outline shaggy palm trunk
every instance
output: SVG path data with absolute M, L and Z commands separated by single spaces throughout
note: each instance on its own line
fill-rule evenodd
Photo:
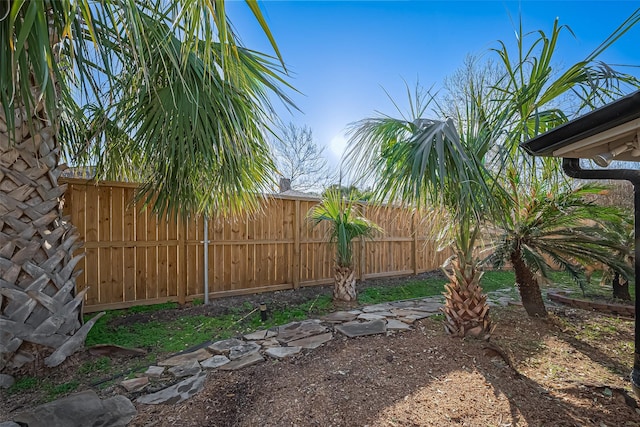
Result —
M 487 297 L 479 284 L 483 273 L 477 269 L 472 262 L 461 261 L 462 257 L 457 257 L 451 261 L 452 272 L 444 271 L 450 282 L 445 285 L 445 304 L 441 309 L 445 315 L 445 328 L 448 333 L 454 336 L 463 337 L 468 335 L 489 340 L 492 330 Z
M 510 258 L 515 274 L 516 282 L 518 286 L 522 303 L 528 315 L 532 317 L 547 317 L 547 313 L 537 279 L 525 263 L 521 255 L 520 248 L 512 253 Z
M 356 301 L 357 296 L 356 289 L 355 271 L 349 267 L 341 267 L 339 266 L 335 268 L 333 298 L 337 301 L 351 302 Z
M 57 366 L 81 346 L 93 321 L 82 326 L 81 310 L 84 292 L 76 294 L 74 268 L 82 256 L 71 257 L 80 244 L 78 232 L 62 215 L 62 199 L 67 187 L 58 185 L 58 179 L 63 169 L 58 163 L 60 150 L 54 126 L 46 118 L 41 104 L 33 112 L 27 112 L 23 105 L 15 109 L 16 126 L 15 139 L 10 138 L 11 132 L 7 127 L 4 115 L 0 112 L 0 372 L 11 372 L 30 362 L 38 363 L 41 357 L 48 356 L 44 361 L 47 366 Z M 28 114 L 32 114 L 33 119 L 31 127 L 27 121 Z
M 625 280 L 621 280 L 621 277 L 619 273 L 614 273 L 614 276 L 612 284 L 613 292 L 613 297 L 616 298 L 627 301 L 631 301 L 631 298 L 629 290 L 629 281 Z

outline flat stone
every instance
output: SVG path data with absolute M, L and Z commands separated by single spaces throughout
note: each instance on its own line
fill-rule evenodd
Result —
M 281 345 L 275 338 L 270 338 L 272 339 L 265 340 L 261 342 L 261 344 L 263 348 L 278 347 Z
M 293 322 L 279 327 L 277 339 L 280 343 L 287 343 L 307 337 L 327 332 L 327 328 L 319 323 L 321 321 L 314 319 L 299 322 Z
M 225 370 L 236 370 L 256 364 L 264 361 L 265 360 L 259 353 L 255 353 L 246 357 L 232 361 L 222 366 L 218 369 Z
M 214 354 L 228 354 L 231 348 L 237 346 L 245 344 L 245 342 L 236 338 L 226 339 L 227 340 L 218 341 L 208 347 Z
M 152 378 L 158 378 L 162 376 L 164 372 L 165 368 L 161 366 L 149 366 L 145 373 L 146 376 Z
M 265 352 L 268 356 L 278 359 L 282 359 L 289 356 L 296 354 L 300 352 L 302 348 L 297 346 L 292 347 L 275 347 L 267 349 Z
M 201 369 L 200 363 L 196 360 L 192 360 L 182 365 L 175 366 L 169 369 L 169 372 L 177 378 L 190 377 L 196 375 L 200 373 Z
M 412 328 L 406 323 L 399 320 L 393 319 L 388 319 L 387 322 L 387 329 L 390 330 L 408 330 Z
M 414 323 L 416 319 L 403 317 L 398 317 L 397 320 L 410 325 Z
M 149 382 L 149 378 L 145 376 L 145 377 L 136 378 L 125 380 L 120 383 L 122 387 L 123 387 L 129 392 L 137 392 L 143 390 L 147 386 Z
M 334 323 L 339 323 L 351 321 L 355 319 L 360 313 L 356 314 L 350 312 L 344 311 L 337 311 L 339 312 L 334 312 L 321 317 L 320 319 L 327 322 Z
M 3 422 L 0 422 L 0 427 L 21 427 L 20 425 L 11 421 L 7 421 Z
M 357 309 L 353 309 L 355 310 L 351 310 L 347 311 L 348 313 L 358 315 L 362 313 L 362 311 Z
M 15 382 L 15 378 L 13 376 L 6 374 L 0 374 L 0 388 L 7 389 L 11 387 Z
M 206 372 L 200 372 L 202 373 L 186 379 L 174 385 L 154 393 L 138 397 L 136 401 L 143 404 L 176 404 L 184 401 L 202 390 L 206 377 Z
M 115 396 L 102 401 L 93 390 L 82 391 L 39 406 L 27 412 L 21 413 L 13 417 L 16 423 L 33 427 L 93 427 L 102 426 L 125 427 L 135 416 L 137 411 L 129 399 L 121 395 Z
M 422 303 L 414 306 L 413 310 L 426 312 L 433 313 L 439 312 L 440 309 L 443 305 L 440 303 Z
M 399 308 L 400 309 L 394 309 L 390 310 L 397 316 L 416 320 L 419 320 L 430 316 L 430 314 L 424 311 L 411 310 Z
M 380 303 L 382 304 L 377 304 L 369 306 L 363 307 L 361 311 L 366 313 L 370 313 L 378 311 L 388 311 L 390 310 L 394 307 L 388 303 Z
M 278 332 L 271 330 L 261 330 L 248 334 L 244 335 L 245 340 L 266 340 L 276 336 Z
M 385 333 L 387 328 L 385 320 L 374 320 L 368 322 L 354 323 L 356 322 L 342 324 L 335 327 L 335 329 L 348 337 L 352 338 L 354 337 L 371 335 Z
M 325 343 L 329 341 L 334 337 L 331 331 L 326 333 L 312 336 L 289 342 L 288 345 L 291 346 L 296 346 L 308 349 L 312 349 L 316 348 Z
M 261 346 L 255 342 L 246 343 L 241 345 L 235 346 L 230 348 L 230 351 L 228 357 L 232 360 L 240 359 L 250 355 L 256 353 L 260 350 Z
M 413 300 L 408 300 L 410 301 L 398 301 L 390 302 L 389 304 L 395 308 L 413 308 L 416 306 L 417 302 Z
M 196 351 L 188 353 L 177 355 L 166 360 L 158 363 L 159 366 L 177 366 L 186 364 L 186 363 L 194 360 L 199 361 L 207 359 L 211 357 L 210 352 L 203 348 Z
M 200 365 L 204 368 L 209 369 L 214 369 L 224 365 L 230 362 L 230 359 L 223 355 L 216 355 L 214 356 L 201 362 L 200 361 Z
M 377 314 L 383 312 L 377 312 L 375 313 L 365 313 L 361 314 L 356 318 L 359 320 L 371 321 L 372 320 L 381 320 L 386 319 L 384 315 Z

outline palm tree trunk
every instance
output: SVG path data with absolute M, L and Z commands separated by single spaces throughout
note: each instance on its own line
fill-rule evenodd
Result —
M 476 268 L 474 262 L 466 263 L 464 257 L 458 256 L 451 261 L 451 272 L 444 270 L 450 282 L 445 285 L 445 304 L 441 309 L 446 316 L 445 328 L 450 335 L 463 337 L 468 335 L 488 340 L 493 330 L 489 313 L 489 307 L 486 294 L 484 294 L 479 282 L 483 273 Z
M 613 297 L 616 298 L 627 301 L 631 301 L 631 297 L 629 291 L 629 281 L 625 280 L 621 280 L 620 273 L 614 273 L 614 278 L 612 283 L 613 293 Z
M 333 298 L 337 301 L 351 302 L 356 301 L 357 296 L 355 274 L 352 268 L 348 267 L 338 267 L 335 268 Z
M 15 139 L 11 139 L 4 115 L 0 115 L 0 350 L 0 371 L 10 372 L 30 362 L 39 363 L 41 357 L 50 354 L 45 360 L 46 366 L 56 366 L 81 346 L 92 323 L 82 326 L 81 310 L 84 291 L 76 295 L 74 267 L 82 257 L 71 255 L 81 245 L 77 231 L 62 214 L 63 196 L 67 187 L 57 184 L 63 168 L 58 165 L 60 150 L 54 125 L 46 118 L 42 107 L 37 107 L 32 113 L 20 107 L 15 109 L 16 125 Z M 27 116 L 31 113 L 33 126 L 27 125 Z
M 547 317 L 547 313 L 537 279 L 527 266 L 522 258 L 520 249 L 518 247 L 511 255 L 511 261 L 515 274 L 518 287 L 523 305 L 528 315 L 532 317 Z

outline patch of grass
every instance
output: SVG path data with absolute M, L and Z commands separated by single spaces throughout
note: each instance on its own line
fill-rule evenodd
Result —
M 111 358 L 104 356 L 95 360 L 84 362 L 78 369 L 78 373 L 85 375 L 97 372 L 103 372 L 109 370 L 111 366 Z
M 613 299 L 612 283 L 601 284 L 602 272 L 596 271 L 591 278 L 591 282 L 585 285 L 581 288 L 579 284 L 573 279 L 571 275 L 563 271 L 559 271 L 555 272 L 551 272 L 549 276 L 551 283 L 549 286 L 554 287 L 560 287 L 573 293 L 575 297 L 579 297 L 601 299 Z M 629 292 L 633 301 L 635 298 L 635 287 L 633 279 L 629 286 Z
M 141 307 L 134 309 L 114 311 L 103 317 L 91 330 L 86 341 L 86 346 L 107 343 L 129 347 L 144 348 L 152 352 L 165 353 L 175 353 L 208 341 L 228 338 L 239 334 L 272 327 L 321 315 L 334 310 L 331 295 L 319 295 L 313 299 L 300 304 L 283 307 L 268 307 L 268 317 L 265 323 L 261 321 L 260 313 L 255 306 L 248 302 L 233 308 L 229 314 L 213 317 L 202 315 L 186 316 L 170 321 L 152 321 L 141 324 L 110 326 L 109 320 L 117 316 L 124 316 L 130 313 L 152 311 L 177 307 L 173 303 Z M 425 297 L 439 295 L 443 292 L 447 279 L 437 277 L 421 280 L 409 280 L 401 286 L 371 286 L 360 292 L 359 303 L 365 305 L 391 301 Z M 483 286 L 487 291 L 513 286 L 514 277 L 512 272 L 493 271 L 485 274 L 483 278 Z
M 53 400 L 57 398 L 62 395 L 70 393 L 78 389 L 80 383 L 76 379 L 71 381 L 56 385 L 47 384 L 45 387 L 47 390 L 48 399 Z
M 30 391 L 38 387 L 40 381 L 38 378 L 27 376 L 16 379 L 16 382 L 6 391 L 10 394 L 15 394 L 23 392 Z
M 430 278 L 421 280 L 410 280 L 401 286 L 389 287 L 379 286 L 369 287 L 363 290 L 358 296 L 358 302 L 365 305 L 376 304 L 384 302 L 408 299 L 422 298 L 441 295 L 448 280 L 444 278 Z M 490 292 L 498 289 L 514 287 L 515 279 L 515 274 L 511 271 L 487 271 L 483 276 L 481 282 L 484 292 Z

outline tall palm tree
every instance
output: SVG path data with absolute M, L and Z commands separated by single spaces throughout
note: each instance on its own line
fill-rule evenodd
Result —
M 500 268 L 509 262 L 514 270 L 523 305 L 529 316 L 547 317 L 547 312 L 541 295 L 539 278 L 548 278 L 550 270 L 559 269 L 567 272 L 582 286 L 586 282 L 582 265 L 594 263 L 608 265 L 617 273 L 627 277 L 631 274 L 630 266 L 620 254 L 628 254 L 630 249 L 619 238 L 619 234 L 614 231 L 620 228 L 625 221 L 625 213 L 617 208 L 598 205 L 587 198 L 603 191 L 604 187 L 586 184 L 573 189 L 567 183 L 559 184 L 539 181 L 522 185 L 518 183 L 516 176 L 511 175 L 509 179 L 515 195 L 510 213 L 504 220 L 495 222 L 490 238 L 495 248 L 489 259 L 495 268 Z
M 397 118 L 386 116 L 365 119 L 353 124 L 350 129 L 351 136 L 347 162 L 364 181 L 375 182 L 374 192 L 377 200 L 399 201 L 420 208 L 441 208 L 449 213 L 449 221 L 444 227 L 450 228 L 451 245 L 454 255 L 451 261 L 451 271 L 445 271 L 451 281 L 446 287 L 444 312 L 447 320 L 446 327 L 451 334 L 458 336 L 473 335 L 488 338 L 492 329 L 487 301 L 479 283 L 481 276 L 474 252 L 486 214 L 494 208 L 491 197 L 493 193 L 491 178 L 480 161 L 489 151 L 493 139 L 492 130 L 484 126 L 485 120 L 475 115 L 481 111 L 469 105 L 467 121 L 458 120 L 459 127 L 450 119 L 442 121 L 424 118 L 433 98 L 418 87 L 414 95 L 409 92 L 410 113 Z
M 282 62 L 242 47 L 226 17 L 224 0 L 101 0 L 51 0 L 27 1 L 0 2 L 0 269 L 0 371 L 10 371 L 43 356 L 46 366 L 56 366 L 81 345 L 95 319 L 82 326 L 81 309 L 84 291 L 76 294 L 74 268 L 80 258 L 72 255 L 80 243 L 75 229 L 62 214 L 62 198 L 66 188 L 57 183 L 63 168 L 61 157 L 99 162 L 101 172 L 133 170 L 143 182 L 137 197 L 159 215 L 232 214 L 246 207 L 257 207 L 260 190 L 268 188 L 272 168 L 266 135 L 272 112 L 268 97 L 270 91 L 288 101 L 278 87 L 284 78 Z M 256 2 L 246 1 L 279 55 Z M 89 110 L 79 108 L 84 103 L 93 104 Z
M 353 240 L 357 238 L 370 238 L 377 232 L 383 231 L 375 223 L 360 215 L 356 199 L 351 195 L 344 197 L 338 189 L 331 189 L 325 192 L 322 202 L 311 209 L 308 218 L 314 227 L 322 223 L 328 223 L 328 239 L 336 248 L 336 253 L 333 297 L 335 301 L 354 302 L 357 298 L 353 252 Z

